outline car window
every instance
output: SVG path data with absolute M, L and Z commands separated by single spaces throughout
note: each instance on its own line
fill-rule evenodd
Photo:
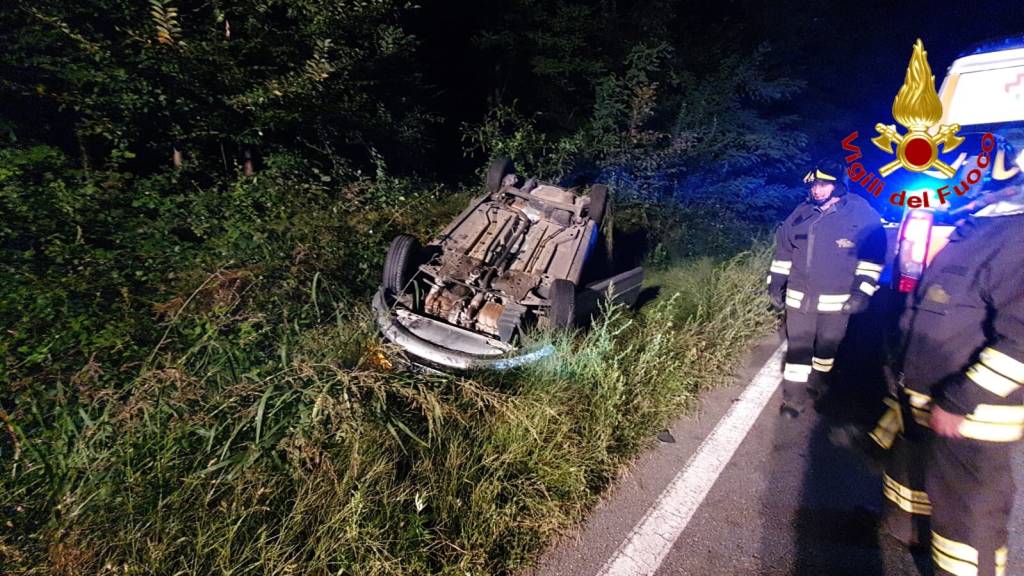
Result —
M 962 126 L 1019 121 L 1024 121 L 1024 65 L 961 73 L 956 82 L 946 118 L 947 123 L 957 123 Z

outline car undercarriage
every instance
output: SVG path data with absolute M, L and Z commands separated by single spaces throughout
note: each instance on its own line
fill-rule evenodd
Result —
M 532 328 L 569 329 L 586 322 L 606 297 L 630 306 L 635 303 L 643 280 L 643 268 L 635 268 L 615 275 L 603 223 L 609 207 L 608 187 L 592 185 L 587 195 L 516 175 L 507 159 L 491 164 L 483 196 L 476 199 L 432 241 L 423 247 L 412 236 L 400 235 L 392 242 L 385 265 L 383 283 L 373 303 L 383 334 L 419 360 L 454 368 L 508 367 L 537 352 L 524 348 L 524 335 Z

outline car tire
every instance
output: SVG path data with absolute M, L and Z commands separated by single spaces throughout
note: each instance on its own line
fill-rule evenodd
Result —
M 595 185 L 591 187 L 589 195 L 590 199 L 590 204 L 588 210 L 588 214 L 591 220 L 600 226 L 607 210 L 609 194 L 608 186 L 603 185 Z
M 415 272 L 422 249 L 418 240 L 410 235 L 399 235 L 392 240 L 389 247 L 384 266 L 383 275 L 383 287 L 386 294 L 393 296 L 399 295 L 404 291 Z
M 514 168 L 510 159 L 506 158 L 498 158 L 491 162 L 487 172 L 485 183 L 485 193 L 492 194 L 501 190 L 502 182 L 507 175 L 514 173 Z
M 550 306 L 549 313 L 549 321 L 551 326 L 560 329 L 569 329 L 575 324 L 575 299 L 576 287 L 574 283 L 566 279 L 555 279 L 552 283 L 549 293 Z

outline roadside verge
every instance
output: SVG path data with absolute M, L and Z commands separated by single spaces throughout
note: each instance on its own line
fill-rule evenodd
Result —
M 724 443 L 705 444 L 734 406 L 740 402 L 751 380 L 775 364 L 783 337 L 776 333 L 764 338 L 753 347 L 737 370 L 733 384 L 705 392 L 697 409 L 676 419 L 668 428 L 675 442 L 660 443 L 639 457 L 628 472 L 604 497 L 578 531 L 565 535 L 548 548 L 535 569 L 523 572 L 529 576 L 579 576 L 641 574 L 645 567 L 656 568 L 661 559 L 658 555 L 672 545 L 670 541 L 659 542 L 657 538 L 672 539 L 670 534 L 652 534 L 652 527 L 664 524 L 664 531 L 681 530 L 703 498 L 703 491 L 711 487 L 716 477 L 701 477 L 713 472 L 714 465 L 700 463 L 698 451 L 723 450 Z M 680 494 L 680 481 L 692 482 L 691 494 Z M 751 422 L 759 416 L 762 402 L 750 416 Z M 775 387 L 761 391 L 770 397 Z M 744 413 L 736 415 L 743 421 L 748 415 Z M 685 513 L 687 518 L 679 518 L 678 513 Z M 689 466 L 704 469 L 690 471 Z M 673 518 L 658 518 L 667 514 Z

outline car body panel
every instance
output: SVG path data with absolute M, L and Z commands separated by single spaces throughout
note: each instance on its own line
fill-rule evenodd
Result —
M 554 185 L 528 180 L 520 185 L 518 177 L 510 175 L 496 191 L 476 198 L 424 248 L 425 261 L 419 262 L 409 286 L 392 295 L 382 288 L 374 298 L 375 317 L 384 336 L 413 356 L 432 364 L 453 368 L 507 368 L 521 364 L 524 357 L 534 361 L 545 355 L 520 344 L 525 331 L 532 326 L 550 326 L 555 283 L 568 281 L 575 287 L 571 323 L 586 322 L 600 310 L 600 303 L 608 299 L 630 306 L 636 303 L 643 281 L 642 267 L 611 275 L 612 263 L 594 248 L 603 236 L 600 222 L 590 218 L 591 198 Z M 584 278 L 596 279 L 581 287 Z

